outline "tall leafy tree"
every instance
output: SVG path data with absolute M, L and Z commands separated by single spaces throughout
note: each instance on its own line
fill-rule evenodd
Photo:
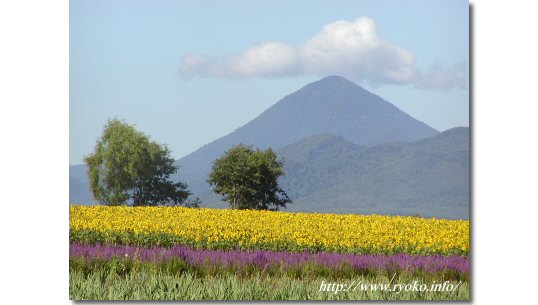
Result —
M 175 183 L 170 180 L 170 176 L 177 172 L 178 168 L 173 164 L 174 160 L 170 154 L 170 150 L 165 146 L 152 141 L 144 134 L 138 131 L 132 126 L 123 121 L 116 119 L 108 120 L 101 136 L 97 141 L 94 152 L 84 158 L 89 169 L 88 173 L 90 188 L 95 199 L 107 205 L 122 205 L 127 204 L 136 206 L 143 205 L 185 205 L 189 206 L 196 205 L 186 199 L 190 194 L 186 184 L 179 182 Z
M 215 192 L 223 196 L 223 201 L 228 202 L 231 208 L 238 209 L 272 209 L 277 210 L 281 207 L 285 207 L 292 202 L 286 193 L 282 190 L 278 184 L 278 178 L 284 175 L 283 166 L 283 160 L 277 158 L 276 154 L 272 149 L 262 150 L 257 149 L 253 151 L 252 147 L 241 144 L 231 148 L 220 158 L 215 160 L 210 174 L 207 180 Z

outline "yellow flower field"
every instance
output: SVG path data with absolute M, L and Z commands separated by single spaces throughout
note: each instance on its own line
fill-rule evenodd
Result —
M 80 242 L 87 240 L 112 243 L 128 243 L 130 239 L 135 238 L 138 244 L 159 244 L 159 238 L 166 238 L 174 243 L 183 243 L 205 248 L 237 248 L 244 249 L 303 250 L 364 253 L 460 254 L 468 255 L 470 242 L 470 221 L 429 219 L 414 217 L 363 215 L 314 214 L 247 210 L 211 209 L 192 209 L 180 207 L 125 207 L 85 206 L 70 205 L 70 241 Z

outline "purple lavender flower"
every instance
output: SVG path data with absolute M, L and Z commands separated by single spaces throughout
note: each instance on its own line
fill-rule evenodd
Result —
M 412 272 L 419 270 L 426 272 L 435 272 L 445 270 L 451 270 L 462 273 L 467 273 L 470 269 L 470 262 L 468 257 L 435 255 L 425 256 L 417 256 L 405 254 L 383 255 L 366 255 L 319 252 L 319 253 L 273 251 L 240 251 L 206 250 L 195 249 L 179 245 L 170 248 L 152 247 L 148 248 L 124 245 L 120 246 L 113 246 L 97 244 L 93 245 L 76 244 L 70 244 L 70 258 L 83 257 L 88 260 L 101 259 L 107 260 L 113 257 L 123 257 L 139 261 L 160 262 L 174 258 L 178 258 L 194 266 L 206 263 L 228 266 L 238 266 L 251 265 L 261 269 L 277 264 L 282 264 L 286 266 L 298 266 L 311 263 L 332 268 L 336 268 L 342 264 L 349 264 L 353 269 L 360 270 L 372 269 L 377 270 L 387 270 L 391 268 L 396 268 Z

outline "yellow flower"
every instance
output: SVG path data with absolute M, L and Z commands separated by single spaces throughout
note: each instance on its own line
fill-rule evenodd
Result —
M 297 246 L 301 249 L 314 249 L 327 251 L 350 252 L 388 253 L 412 251 L 419 253 L 423 251 L 431 253 L 468 253 L 470 241 L 470 228 L 469 221 L 419 218 L 413 217 L 369 215 L 346 215 L 311 213 L 296 213 L 248 210 L 213 209 L 192 209 L 181 207 L 128 207 L 84 206 L 70 205 L 70 229 L 75 232 L 81 230 L 89 230 L 103 233 L 106 236 L 126 232 L 138 234 L 161 233 L 179 237 L 184 240 L 202 245 L 217 247 L 221 244 L 243 246 L 250 248 L 270 248 L 278 245 L 279 249 L 298 250 Z

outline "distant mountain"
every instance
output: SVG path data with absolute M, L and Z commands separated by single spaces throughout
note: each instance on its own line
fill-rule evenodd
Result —
M 187 182 L 194 193 L 201 193 L 210 189 L 205 181 L 214 160 L 219 157 L 230 147 L 241 143 L 260 148 L 270 147 L 277 149 L 317 134 L 326 133 L 340 136 L 355 144 L 364 145 L 374 145 L 383 143 L 408 142 L 426 138 L 439 133 L 435 129 L 413 118 L 387 101 L 340 76 L 329 76 L 308 85 L 282 99 L 248 123 L 229 134 L 210 143 L 181 159 L 176 162 L 181 166 L 179 175 L 174 178 Z
M 469 127 L 451 129 L 428 139 L 410 143 L 387 144 L 371 147 L 352 146 L 341 138 L 324 136 L 315 136 L 280 150 L 278 154 L 287 159 L 286 174 L 281 180 L 282 187 L 288 190 L 295 202 L 288 209 L 292 211 L 342 213 L 416 215 L 431 217 L 469 219 Z M 304 147 L 310 147 L 310 152 L 305 152 Z
M 87 169 L 86 165 L 72 165 L 68 168 L 70 169 L 69 177 L 69 202 L 79 204 L 91 204 L 93 200 L 92 194 L 89 190 L 88 182 L 86 173 Z

